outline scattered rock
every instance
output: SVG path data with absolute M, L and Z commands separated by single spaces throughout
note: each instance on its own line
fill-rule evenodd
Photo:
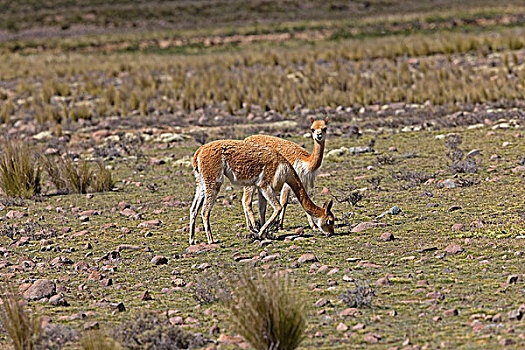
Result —
M 365 334 L 364 339 L 367 343 L 374 344 L 378 343 L 381 338 L 381 336 L 375 333 L 369 333 Z
M 520 275 L 509 275 L 507 278 L 507 279 L 506 283 L 510 285 L 511 284 L 515 284 L 522 279 Z
M 169 318 L 169 322 L 173 325 L 182 325 L 184 322 L 183 318 L 180 316 L 174 316 L 176 317 Z
M 517 309 L 510 311 L 507 315 L 509 319 L 513 321 L 520 320 L 523 318 L 524 311 L 521 309 Z
M 154 257 L 153 257 L 151 261 L 152 264 L 155 265 L 161 265 L 169 263 L 167 258 L 163 256 L 158 255 Z
M 99 323 L 96 321 L 85 322 L 83 329 L 84 327 L 84 330 L 90 330 L 99 329 L 100 327 Z
M 379 240 L 384 242 L 393 241 L 395 238 L 393 234 L 389 232 L 385 232 L 380 236 Z
M 466 230 L 466 226 L 463 224 L 454 224 L 453 226 L 452 224 L 451 230 L 454 231 L 464 231 Z
M 447 317 L 456 316 L 458 315 L 458 310 L 456 309 L 448 309 L 443 312 L 443 315 Z
M 141 295 L 140 299 L 142 300 L 140 301 L 146 301 L 153 300 L 153 298 L 150 294 L 148 290 L 144 291 Z
M 352 327 L 352 330 L 357 331 L 359 331 L 364 329 L 367 327 L 364 324 L 360 323 L 357 324 Z
M 464 249 L 458 244 L 456 243 L 452 243 L 448 245 L 444 250 L 447 254 L 448 255 L 455 255 L 459 253 L 464 251 Z
M 480 154 L 480 150 L 478 149 L 475 149 L 471 150 L 471 151 L 467 153 L 467 158 L 470 157 L 474 157 Z
M 401 209 L 397 206 L 393 206 L 393 207 L 377 216 L 377 218 L 381 218 L 387 215 L 396 215 L 400 213 L 401 213 Z
M 108 278 L 104 279 L 101 279 L 100 281 L 100 285 L 103 287 L 108 287 L 112 285 L 113 285 L 113 281 L 112 278 Z
M 389 279 L 388 277 L 384 277 L 380 278 L 376 281 L 376 285 L 384 286 L 385 285 L 391 285 L 392 283 Z
M 365 222 L 362 222 L 358 224 L 352 228 L 351 232 L 358 233 L 366 230 L 372 228 L 380 226 L 386 226 L 386 224 L 373 221 L 369 221 Z
M 455 205 L 448 208 L 449 213 L 450 212 L 456 211 L 462 209 L 462 207 L 457 205 Z
M 65 306 L 65 307 L 69 306 L 69 304 L 62 294 L 58 294 L 53 296 L 52 295 L 49 299 L 49 303 L 52 305 L 57 306 Z
M 6 215 L 7 218 L 17 218 L 19 219 L 28 215 L 27 213 L 15 210 L 10 210 L 12 211 L 8 211 Z
M 340 332 L 344 332 L 348 330 L 348 326 L 347 325 L 343 323 L 339 323 L 337 327 L 336 328 L 337 331 Z
M 126 250 L 136 251 L 142 249 L 138 246 L 126 244 L 122 244 L 124 245 L 120 245 L 117 247 L 117 251 L 120 252 Z
M 156 226 L 160 225 L 161 222 L 159 220 L 155 219 L 156 220 L 151 220 L 139 223 L 138 226 L 138 228 L 147 228 Z
M 318 300 L 317 300 L 314 305 L 317 307 L 323 307 L 330 304 L 330 301 L 326 299 L 322 298 Z
M 191 254 L 201 253 L 210 252 L 216 250 L 219 246 L 216 244 L 208 244 L 202 243 L 198 245 L 193 245 L 189 246 L 186 250 L 186 253 Z
M 344 317 L 349 316 L 354 317 L 362 315 L 362 312 L 357 308 L 347 308 L 345 309 L 339 313 L 339 316 Z
M 37 279 L 23 294 L 24 298 L 30 300 L 38 300 L 44 298 L 48 298 L 56 293 L 56 286 L 54 282 L 47 279 Z
M 500 340 L 499 343 L 502 346 L 507 346 L 516 344 L 517 343 L 513 340 L 508 338 L 504 338 Z
M 316 262 L 318 261 L 315 255 L 311 253 L 306 253 L 299 257 L 300 258 L 296 261 L 300 264 L 312 262 Z

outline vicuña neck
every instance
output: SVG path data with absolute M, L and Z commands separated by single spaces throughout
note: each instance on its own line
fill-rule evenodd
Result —
M 309 197 L 297 174 L 293 170 L 287 178 L 286 182 L 291 188 L 298 199 L 300 203 L 306 212 L 313 217 L 318 218 L 324 215 L 324 210 L 316 205 Z
M 320 168 L 322 163 L 323 156 L 325 144 L 325 140 L 319 141 L 315 141 L 314 139 L 314 146 L 313 151 L 308 160 L 309 165 L 309 169 L 310 171 L 314 171 Z

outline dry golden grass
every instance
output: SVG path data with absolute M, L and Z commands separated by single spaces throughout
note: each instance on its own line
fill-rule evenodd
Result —
M 278 273 L 269 273 L 264 275 L 260 272 L 249 272 L 245 271 L 232 281 L 233 298 L 226 303 L 227 308 L 229 312 L 228 316 L 236 332 L 243 336 L 254 349 L 272 350 L 284 349 L 289 350 L 297 348 L 303 339 L 306 328 L 306 320 L 304 308 L 304 304 L 301 299 L 293 289 L 293 285 L 288 279 L 280 277 Z

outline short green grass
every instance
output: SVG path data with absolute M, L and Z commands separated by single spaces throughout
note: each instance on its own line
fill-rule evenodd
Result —
M 513 130 L 497 130 L 494 136 L 486 136 L 488 129 L 466 130 L 458 128 L 450 131 L 460 134 L 464 141 L 460 146 L 463 150 L 481 149 L 479 172 L 470 176 L 480 180 L 477 185 L 447 189 L 431 184 L 406 189 L 391 178 L 390 172 L 408 169 L 430 173 L 443 172 L 435 177 L 436 181 L 450 178 L 444 140 L 435 140 L 436 131 L 376 135 L 376 152 L 383 155 L 392 145 L 399 150 L 393 154 L 394 164 L 380 167 L 375 165 L 376 155 L 344 156 L 338 159 L 326 159 L 320 173 L 331 175 L 318 178 L 314 201 L 320 203 L 331 197 L 320 192 L 324 186 L 333 191 L 353 183 L 358 189 L 371 186 L 365 179 L 382 175 L 381 190 L 364 189 L 365 198 L 355 207 L 336 203 L 335 212 L 340 219 L 344 213 L 354 212 L 350 224 L 374 219 L 378 214 L 394 205 L 400 206 L 402 213 L 378 220 L 389 225 L 351 234 L 348 227 L 339 228 L 336 236 L 325 237 L 317 233 L 296 241 L 276 240 L 264 249 L 242 237 L 246 234 L 240 201 L 241 189 L 225 190 L 225 185 L 212 213 L 212 228 L 220 242 L 218 250 L 204 254 L 186 255 L 188 233 L 181 230 L 188 224 L 189 205 L 193 195 L 193 176 L 190 168 L 174 167 L 172 163 L 146 167 L 137 173 L 135 164 L 121 161 L 116 164 L 117 178 L 140 182 L 141 186 L 117 183 L 118 191 L 96 194 L 91 198 L 77 194 L 44 198 L 38 202 L 26 201 L 24 207 L 7 207 L 1 213 L 14 208 L 28 212 L 29 217 L 21 219 L 4 219 L 2 225 L 21 224 L 29 219 L 43 225 L 52 225 L 60 233 L 45 244 L 56 247 L 57 251 L 41 251 L 40 241 L 30 241 L 28 245 L 7 249 L 5 260 L 16 266 L 21 257 L 30 257 L 38 266 L 11 274 L 12 266 L 3 268 L 0 273 L 14 284 L 37 278 L 58 279 L 71 306 L 59 307 L 37 302 L 30 303 L 54 321 L 82 328 L 83 321 L 67 321 L 58 317 L 92 311 L 88 320 L 98 320 L 105 328 L 131 317 L 144 309 L 179 310 L 179 315 L 195 317 L 200 321 L 192 330 L 207 332 L 212 325 L 219 324 L 224 332 L 228 333 L 225 310 L 218 304 L 200 307 L 185 288 L 173 290 L 172 279 L 181 278 L 187 283 L 192 281 L 202 263 L 210 264 L 212 270 L 224 267 L 233 271 L 245 267 L 234 261 L 234 253 L 250 258 L 266 251 L 268 255 L 277 253 L 281 256 L 269 263 L 258 263 L 256 269 L 268 267 L 287 271 L 296 283 L 297 291 L 305 300 L 308 318 L 307 337 L 301 346 L 305 348 L 362 348 L 365 334 L 372 332 L 382 336 L 376 347 L 399 346 L 409 337 L 411 344 L 467 348 L 496 347 L 501 338 L 511 338 L 523 347 L 523 332 L 517 321 L 508 321 L 507 312 L 519 308 L 524 282 L 503 286 L 509 274 L 522 274 L 524 222 L 523 173 L 511 172 L 525 152 L 524 145 Z M 368 281 L 376 292 L 371 308 L 363 308 L 360 316 L 344 318 L 338 315 L 345 307 L 337 297 L 353 284 L 342 279 L 344 275 L 362 281 Z M 84 262 L 113 279 L 114 286 L 101 287 L 97 281 L 88 281 L 89 271 L 75 271 L 72 265 L 50 266 L 50 261 L 57 256 L 65 256 L 76 262 Z M 306 252 L 314 252 L 322 265 L 330 265 L 340 270 L 332 275 L 309 272 L 309 264 L 291 269 L 292 262 Z M 310 234 L 302 209 L 297 205 L 291 205 L 284 224 L 289 234 L 301 226 Z M 175 152 L 178 158 L 191 154 L 198 147 L 192 140 L 167 151 L 148 147 L 145 155 L 159 157 Z M 502 313 L 503 322 L 482 321 L 487 327 L 475 333 L 469 325 L 471 315 L 480 313 L 490 315 Z M 328 149 L 344 146 L 366 145 L 371 135 L 358 139 L 342 139 L 329 136 Z M 122 251 L 120 259 L 113 262 L 96 260 L 123 244 L 139 245 L 139 251 Z M 127 201 L 144 217 L 139 220 L 128 219 L 114 210 L 120 201 Z M 102 212 L 87 222 L 80 222 L 71 208 L 94 209 Z M 127 312 L 112 314 L 111 308 L 95 305 L 100 300 L 125 303 Z M 454 256 L 444 256 L 443 249 L 452 242 L 459 243 L 466 251 Z M 360 323 L 366 324 L 364 330 L 339 333 L 335 328 L 341 321 L 350 327 Z M 169 257 L 168 266 L 153 266 L 149 261 L 157 254 Z M 313 304 L 319 297 L 332 300 L 322 315 Z M 161 226 L 143 229 L 137 227 L 140 221 L 159 219 Z M 170 195 L 185 203 L 182 207 L 164 205 L 163 198 Z M 379 236 L 389 230 L 397 239 L 392 242 L 379 242 Z M 141 302 L 139 294 L 148 289 L 155 300 Z M 375 280 L 388 275 L 393 284 L 376 286 Z M 452 224 L 464 223 L 468 230 L 461 232 L 451 231 Z M 473 229 L 468 227 L 474 220 L 483 220 L 486 227 Z M 459 316 L 443 316 L 444 309 L 458 309 Z M 382 267 L 358 267 L 362 259 Z M 433 300 L 429 292 L 441 292 L 445 299 Z M 0 241 L 5 248 L 12 241 L 4 235 Z M 231 207 L 225 207 L 222 202 L 234 195 Z M 488 160 L 494 152 L 502 157 L 496 162 Z M 310 140 L 291 138 L 306 145 L 311 149 Z M 407 152 L 416 152 L 416 158 L 401 157 Z M 150 191 L 146 185 L 156 183 L 157 192 Z M 501 148 L 502 141 L 512 141 L 512 146 Z M 448 207 L 460 205 L 460 210 L 449 212 Z M 61 234 L 63 227 L 71 227 L 71 233 Z M 121 233 L 121 227 L 130 227 L 131 233 Z M 426 207 L 429 202 L 439 203 L 437 208 Z M 199 232 L 196 237 L 202 242 L 205 232 Z M 428 280 L 428 285 L 418 285 L 419 280 Z M 115 223 L 114 227 L 102 228 L 106 223 Z M 103 270 L 109 266 L 115 265 L 115 271 Z M 434 316 L 442 316 L 442 321 L 433 321 Z M 79 236 L 74 234 L 84 230 L 88 232 Z M 488 180 L 502 176 L 494 183 Z M 83 248 L 89 241 L 91 249 Z M 64 213 L 56 213 L 58 206 Z

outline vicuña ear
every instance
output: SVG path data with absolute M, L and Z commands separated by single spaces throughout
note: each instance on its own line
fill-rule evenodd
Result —
M 315 120 L 311 115 L 309 119 L 311 124 L 313 124 L 313 123 Z
M 333 204 L 333 200 L 331 198 L 329 201 L 325 202 L 324 206 L 322 207 L 324 208 L 326 212 L 330 212 Z
M 326 125 L 328 123 L 329 119 L 328 115 L 327 117 L 325 117 L 324 121 Z

